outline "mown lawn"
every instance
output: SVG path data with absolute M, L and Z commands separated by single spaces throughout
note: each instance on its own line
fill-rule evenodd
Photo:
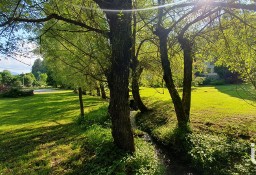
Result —
M 97 97 L 84 96 L 85 116 L 84 120 L 79 120 L 79 105 L 78 96 L 70 91 L 59 91 L 52 93 L 48 93 L 36 94 L 31 97 L 17 98 L 0 98 L 0 175 L 15 175 L 20 174 L 24 175 L 39 174 L 119 174 L 162 174 L 163 168 L 155 154 L 153 146 L 139 138 L 135 139 L 137 152 L 133 156 L 125 154 L 114 146 L 111 134 L 111 125 L 109 117 L 107 114 L 107 102 Z
M 221 133 L 232 133 L 238 136 L 247 138 L 251 140 L 256 142 L 256 91 L 252 89 L 247 85 L 221 85 L 223 86 L 207 87 L 197 87 L 193 88 L 192 92 L 191 113 L 191 122 L 192 128 L 196 131 L 201 132 L 202 130 L 207 131 Z M 176 126 L 176 122 L 177 122 L 172 103 L 167 89 L 142 88 L 141 93 L 148 106 L 152 108 L 157 110 L 157 115 L 163 115 L 167 117 L 170 122 L 167 123 L 172 127 Z

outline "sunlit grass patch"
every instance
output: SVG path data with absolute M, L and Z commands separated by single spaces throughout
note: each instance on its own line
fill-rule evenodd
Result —
M 252 140 L 255 140 L 256 122 L 254 122 L 256 119 L 256 106 L 252 105 L 256 103 L 250 95 L 244 92 L 244 86 L 248 88 L 247 85 L 225 85 L 227 86 L 203 87 L 192 88 L 191 116 L 191 125 L 195 132 L 201 130 L 214 132 L 229 132 L 230 128 L 240 128 L 241 130 L 245 130 L 242 128 L 247 128 Z M 149 107 L 156 110 L 153 115 L 168 117 L 169 122 L 175 125 L 177 121 L 176 118 L 173 105 L 169 94 L 166 88 L 163 95 L 163 89 L 141 88 L 141 93 L 144 100 Z
M 135 139 L 137 152 L 133 155 L 129 155 L 120 150 L 114 145 L 111 133 L 111 122 L 107 110 L 108 103 L 98 97 L 84 96 L 85 116 L 79 126 L 77 121 L 80 113 L 78 96 L 70 91 L 61 91 L 58 93 L 52 93 L 36 94 L 32 97 L 21 98 L 17 99 L 0 99 L 0 141 L 0 174 L 9 175 L 48 174 L 126 174 L 130 172 L 136 174 L 163 174 L 163 168 L 160 162 L 156 157 L 153 146 L 145 141 L 140 139 Z

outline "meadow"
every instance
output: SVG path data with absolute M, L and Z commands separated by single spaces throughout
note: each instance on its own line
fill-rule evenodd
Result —
M 141 131 L 135 130 L 136 153 L 132 155 L 127 155 L 114 146 L 111 134 L 111 123 L 107 111 L 108 102 L 97 97 L 89 96 L 84 96 L 85 118 L 79 117 L 79 104 L 78 95 L 70 91 L 61 90 L 50 93 L 35 94 L 34 96 L 21 98 L 0 98 L 0 174 L 98 174 L 163 174 L 165 168 L 162 161 L 157 156 L 153 145 L 139 137 Z M 142 130 L 151 134 L 155 140 L 170 150 L 183 151 L 188 157 L 188 165 L 195 169 L 198 174 L 227 174 L 251 174 L 255 173 L 249 160 L 250 142 L 256 142 L 256 111 L 255 102 L 249 92 L 255 92 L 248 86 L 227 85 L 229 86 L 203 87 L 194 87 L 192 93 L 191 120 L 191 126 L 193 133 L 189 135 L 188 147 L 175 147 L 178 143 L 174 136 L 180 134 L 175 129 L 177 124 L 174 109 L 167 89 L 141 88 L 141 96 L 151 110 L 145 114 L 136 116 L 137 125 Z
M 8 175 L 59 174 L 130 174 L 162 174 L 163 167 L 155 154 L 153 146 L 142 139 L 136 138 L 135 140 L 137 152 L 132 156 L 126 154 L 117 148 L 113 143 L 110 126 L 111 126 L 109 117 L 107 113 L 107 101 L 101 99 L 97 97 L 88 96 L 84 96 L 85 118 L 82 120 L 79 115 L 79 104 L 78 95 L 70 91 L 58 91 L 53 93 L 49 93 L 35 94 L 34 96 L 21 98 L 0 98 L 0 174 Z

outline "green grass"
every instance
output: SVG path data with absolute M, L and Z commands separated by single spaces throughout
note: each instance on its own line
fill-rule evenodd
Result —
M 192 92 L 191 113 L 191 125 L 194 131 L 202 132 L 202 130 L 212 132 L 223 133 L 229 133 L 231 132 L 237 136 L 246 137 L 250 137 L 251 141 L 256 141 L 256 101 L 252 98 L 253 96 L 243 89 L 241 84 L 240 86 L 234 85 L 225 85 L 227 86 L 205 87 L 199 87 L 193 88 Z M 142 87 L 141 92 L 142 96 L 147 105 L 155 110 L 152 115 L 153 115 L 161 121 L 167 121 L 166 124 L 159 128 L 159 130 L 167 128 L 173 128 L 176 126 L 177 122 L 173 105 L 168 92 L 165 88 L 163 93 L 163 89 L 143 88 Z M 250 86 L 246 86 L 247 91 Z
M 37 94 L 31 97 L 19 98 L 0 98 L 0 158 L 0 174 L 8 175 L 25 174 L 23 175 L 32 174 L 127 174 L 128 171 L 131 174 L 162 174 L 163 168 L 156 157 L 153 146 L 139 138 L 135 139 L 137 152 L 132 156 L 126 154 L 114 146 L 110 128 L 111 124 L 107 111 L 107 102 L 97 97 L 84 96 L 85 116 L 85 120 L 79 125 L 77 124 L 79 119 L 79 105 L 78 96 L 69 91 L 57 91 L 57 92 Z
M 185 136 L 185 138 L 181 140 L 182 132 L 176 129 L 177 121 L 173 105 L 167 90 L 165 89 L 141 88 L 141 92 L 143 99 L 152 110 L 146 114 L 140 115 L 136 118 L 138 125 L 144 130 L 150 132 L 152 136 L 175 154 L 174 152 L 185 153 L 183 158 L 189 163 L 188 166 L 192 166 L 198 172 L 202 174 L 256 174 L 256 167 L 250 161 L 250 142 L 256 142 L 256 112 L 255 91 L 249 85 L 224 85 L 226 86 L 204 87 L 199 87 L 193 88 L 192 93 L 191 118 L 191 126 L 193 133 Z

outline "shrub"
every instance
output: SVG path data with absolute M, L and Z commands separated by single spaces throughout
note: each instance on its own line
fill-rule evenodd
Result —
M 224 85 L 225 84 L 225 80 L 217 78 L 210 77 L 206 77 L 203 82 L 202 84 L 205 85 Z
M 21 97 L 32 96 L 34 95 L 34 91 L 32 90 L 23 90 L 16 88 L 11 88 L 11 89 L 3 94 L 3 97 L 7 97 L 16 98 Z
M 203 85 L 204 81 L 205 81 L 206 77 L 195 77 L 194 81 L 193 82 L 194 86 L 196 86 Z
M 248 153 L 250 152 L 248 144 L 233 139 L 224 135 L 198 134 L 190 134 L 190 141 L 193 145 L 191 151 L 188 153 L 191 157 L 191 162 L 193 167 L 196 168 L 199 173 L 212 175 L 216 174 L 217 175 L 240 174 L 256 174 L 256 169 L 252 165 L 252 163 L 248 162 L 250 159 Z
M 224 85 L 225 83 L 226 82 L 222 79 L 218 79 L 216 80 L 212 80 L 210 83 L 210 85 Z

